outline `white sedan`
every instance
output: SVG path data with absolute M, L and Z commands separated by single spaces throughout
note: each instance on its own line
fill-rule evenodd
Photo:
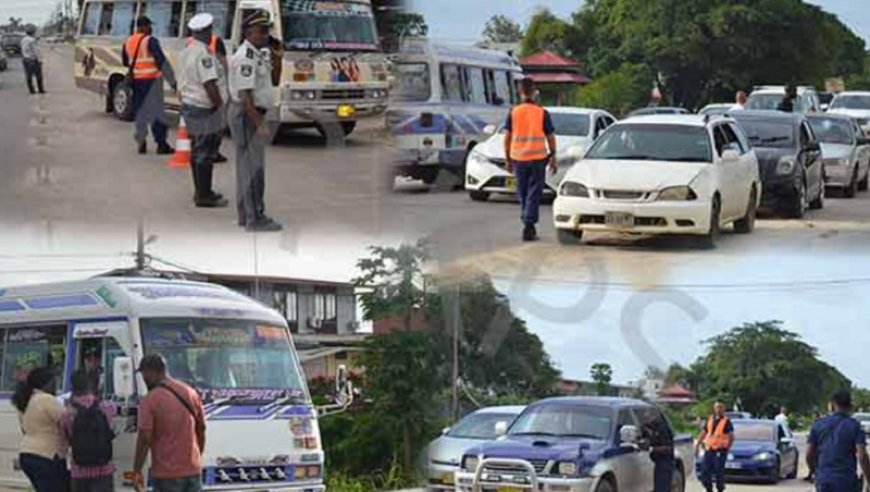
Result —
M 848 91 L 837 94 L 832 101 L 827 112 L 834 114 L 839 114 L 855 118 L 862 130 L 866 133 L 870 133 L 870 92 L 854 91 Z
M 756 156 L 743 132 L 733 119 L 692 115 L 663 115 L 635 118 L 617 123 L 608 129 L 568 172 L 561 183 L 553 208 L 554 220 L 560 242 L 572 244 L 579 243 L 584 231 L 611 231 L 645 234 L 686 234 L 702 236 L 705 245 L 712 247 L 722 226 L 733 223 L 736 232 L 747 233 L 753 231 L 762 189 Z
M 570 165 L 588 149 L 600 134 L 616 121 L 613 116 L 603 110 L 565 107 L 547 107 L 553 123 L 557 147 L 556 155 L 559 160 L 559 172 L 555 174 L 547 173 L 547 187 L 545 191 L 555 195 L 558 185 Z M 488 133 L 492 134 L 488 139 L 474 147 L 467 157 L 465 177 L 465 188 L 473 201 L 486 201 L 492 193 L 515 194 L 516 186 L 515 178 L 505 170 L 504 137 L 504 127 L 496 132 L 494 127 L 487 127 Z

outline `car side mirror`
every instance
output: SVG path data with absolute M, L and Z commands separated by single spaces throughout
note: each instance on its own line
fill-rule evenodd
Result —
M 816 152 L 821 150 L 820 142 L 816 141 L 810 141 L 806 146 L 805 150 L 809 152 Z
M 497 129 L 495 125 L 486 125 L 483 130 L 484 134 L 488 135 L 492 135 L 496 133 Z
M 508 426 L 507 422 L 503 421 L 498 421 L 495 425 L 495 433 L 498 438 L 507 434 Z
M 119 398 L 124 399 L 131 398 L 134 394 L 134 376 L 133 363 L 131 357 L 116 357 L 113 361 L 113 383 L 114 395 Z
M 739 161 L 740 157 L 739 153 L 735 150 L 731 149 L 727 149 L 722 154 L 722 161 L 727 163 L 731 163 Z
M 795 441 L 791 438 L 787 437 L 784 437 L 780 439 L 780 443 L 783 444 L 791 444 Z
M 620 430 L 620 445 L 625 446 L 634 447 L 639 446 L 640 437 L 640 433 L 639 429 L 635 426 L 629 425 L 624 425 Z

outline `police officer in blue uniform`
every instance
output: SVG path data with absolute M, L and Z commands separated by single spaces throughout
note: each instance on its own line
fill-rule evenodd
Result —
M 806 459 L 811 471 L 815 471 L 816 492 L 862 492 L 862 481 L 857 475 L 857 469 L 859 465 L 864 476 L 870 486 L 870 461 L 866 449 L 866 439 L 859 422 L 850 416 L 851 406 L 851 394 L 847 391 L 842 391 L 835 394 L 832 399 L 832 413 L 814 424 L 809 435 Z

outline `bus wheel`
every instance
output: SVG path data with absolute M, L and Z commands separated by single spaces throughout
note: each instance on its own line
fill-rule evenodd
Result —
M 345 136 L 347 136 L 351 134 L 354 130 L 356 126 L 357 122 L 355 121 L 343 121 L 345 122 L 341 122 L 341 126 L 343 131 L 344 131 Z
M 133 103 L 132 88 L 127 80 L 121 80 L 113 85 L 111 94 L 113 111 L 115 116 L 122 121 L 133 121 Z

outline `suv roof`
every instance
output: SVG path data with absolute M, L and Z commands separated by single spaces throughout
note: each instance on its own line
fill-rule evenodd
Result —
M 662 125 L 678 125 L 698 127 L 705 127 L 712 122 L 723 120 L 730 121 L 727 115 L 712 115 L 690 114 L 658 114 L 654 115 L 645 115 L 637 116 L 617 122 L 618 125 L 640 123 Z
M 564 397 L 554 397 L 545 399 L 534 403 L 529 406 L 536 406 L 545 404 L 566 405 L 579 405 L 618 408 L 646 406 L 651 406 L 649 403 L 639 400 L 629 398 L 615 397 L 572 396 L 566 396 Z
M 738 120 L 744 118 L 749 119 L 789 121 L 792 122 L 798 122 L 806 118 L 808 116 L 801 113 L 791 113 L 774 110 L 742 110 L 738 111 L 730 112 L 725 115 Z
M 772 93 L 774 92 L 779 93 L 784 93 L 787 87 L 783 85 L 763 85 L 761 86 L 754 86 L 752 93 Z M 806 92 L 816 92 L 815 88 L 811 86 L 795 86 L 799 95 Z

